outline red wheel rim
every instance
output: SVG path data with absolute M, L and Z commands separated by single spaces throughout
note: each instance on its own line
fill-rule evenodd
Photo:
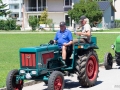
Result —
M 54 84 L 54 90 L 61 90 L 62 86 L 62 81 L 63 81 L 61 77 L 59 76 L 55 79 Z
M 16 83 L 14 90 L 20 90 L 22 88 L 23 82 L 21 79 L 17 85 Z
M 98 70 L 98 66 L 97 62 L 96 57 L 92 55 L 92 57 L 91 55 L 87 63 L 87 75 L 90 80 L 94 80 L 96 78 Z

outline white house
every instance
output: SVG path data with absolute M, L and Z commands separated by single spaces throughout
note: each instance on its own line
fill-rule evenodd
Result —
M 53 23 L 55 24 L 55 27 L 59 27 L 59 23 L 60 21 L 64 21 L 68 24 L 66 25 L 70 27 L 69 28 L 73 29 L 74 23 L 68 15 L 68 10 L 73 8 L 73 5 L 78 2 L 80 1 L 78 0 L 23 0 L 24 5 L 23 12 L 23 28 L 26 29 L 30 29 L 28 21 L 30 15 L 31 16 L 33 15 L 39 18 L 44 9 L 47 9 L 48 11 L 48 18 L 53 19 Z M 114 2 L 113 5 L 109 2 L 108 1 L 104 1 L 100 0 L 102 1 L 97 0 L 99 1 L 98 3 L 101 10 L 104 11 L 104 15 L 105 13 L 104 18 L 105 18 L 102 22 L 104 21 L 104 23 L 109 23 L 109 26 L 106 25 L 106 28 L 110 28 L 113 26 L 110 24 L 114 22 L 114 12 L 118 10 L 115 10 L 114 6 Z M 117 0 L 116 0 L 115 3 L 116 4 L 116 1 L 120 2 L 120 0 Z M 102 25 L 99 27 L 104 27 L 104 25 Z M 119 16 L 118 17 L 119 19 Z
M 25 28 L 29 28 L 28 20 L 29 16 L 33 15 L 39 18 L 44 9 L 47 9 L 48 11 L 48 18 L 53 19 L 53 24 L 54 22 L 56 28 L 57 27 L 59 26 L 59 22 L 64 21 L 66 22 L 68 26 L 72 27 L 73 26 L 71 22 L 72 22 L 72 21 L 68 15 L 67 13 L 69 9 L 71 9 L 75 2 L 80 1 L 78 0 L 23 0 L 24 6 L 23 13 L 24 23 L 23 21 L 24 27 Z
M 5 17 L 6 16 L 1 16 L 0 19 L 4 19 L 5 21 L 5 19 L 10 17 L 16 19 L 20 21 L 21 19 L 22 21 L 22 6 L 23 0 L 2 0 L 3 3 L 9 5 L 5 8 L 8 9 L 12 12 L 11 13 L 9 16 Z
M 18 20 L 22 20 L 22 2 L 23 4 L 22 0 L 8 0 L 9 8 L 9 9 L 12 13 L 10 15 L 11 18 L 14 18 Z M 5 0 L 3 0 L 3 1 L 4 1 Z

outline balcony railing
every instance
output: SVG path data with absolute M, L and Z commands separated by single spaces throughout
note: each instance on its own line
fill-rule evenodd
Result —
M 15 9 L 17 8 L 9 8 L 10 11 L 15 12 L 20 12 L 18 11 L 23 12 L 23 11 L 22 7 L 21 9 L 19 8 Z
M 26 7 L 26 11 L 29 12 L 39 11 L 43 11 L 47 8 L 45 7 Z
M 72 6 L 63 6 L 62 8 L 64 9 L 59 10 L 55 9 L 57 10 L 54 9 L 54 10 L 51 9 L 50 11 L 48 7 L 26 7 L 26 12 L 33 12 L 44 11 L 46 8 L 48 11 L 49 12 L 62 12 L 67 11 L 72 9 Z
M 15 12 L 19 12 L 20 9 L 10 9 L 10 11 Z M 22 13 L 22 8 L 21 11 Z
M 9 0 L 9 4 L 20 3 L 22 3 L 22 0 Z
M 72 6 L 64 6 L 64 11 L 67 11 L 72 9 Z

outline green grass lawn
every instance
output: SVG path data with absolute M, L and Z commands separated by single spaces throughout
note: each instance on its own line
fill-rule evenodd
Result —
M 114 29 L 102 30 L 92 31 L 95 32 L 120 32 L 120 28 L 114 28 Z
M 5 86 L 6 81 L 6 77 L 9 71 L 16 68 L 19 68 L 19 50 L 21 47 L 38 46 L 41 44 L 49 42 L 49 40 L 53 39 L 54 37 L 54 33 L 52 34 L 0 34 L 0 88 Z M 114 51 L 110 48 L 111 46 L 112 43 L 113 45 L 115 38 L 120 34 L 94 34 L 92 35 L 97 37 L 97 43 L 99 48 L 100 49 L 96 50 L 99 58 L 100 63 L 103 62 L 104 54 L 107 52 L 112 52 L 113 55 L 114 53 Z M 76 38 L 75 34 L 74 36 L 73 34 L 74 38 Z

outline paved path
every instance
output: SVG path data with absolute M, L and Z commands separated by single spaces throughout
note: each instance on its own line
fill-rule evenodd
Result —
M 105 70 L 104 67 L 100 67 L 99 70 L 100 70 L 98 79 L 97 80 L 96 85 L 92 87 L 88 88 L 82 88 L 79 84 L 77 78 L 77 77 L 75 74 L 74 77 L 70 77 L 72 76 L 68 77 L 66 75 L 65 80 L 66 83 L 65 84 L 64 90 L 120 90 L 120 67 L 118 66 L 115 65 L 117 64 L 114 64 L 113 69 L 109 70 Z M 25 87 L 24 86 L 23 90 L 47 90 L 47 86 L 42 82 L 43 83 L 36 84 L 31 86 Z

